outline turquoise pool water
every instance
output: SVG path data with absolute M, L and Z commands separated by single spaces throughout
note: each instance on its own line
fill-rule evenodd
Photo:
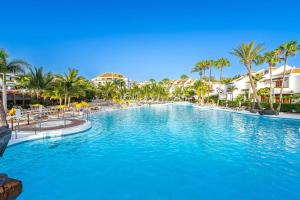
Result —
M 9 148 L 4 156 L 0 161 L 0 171 L 6 172 L 11 176 L 23 180 L 24 186 L 24 191 L 20 198 L 24 200 L 95 199 L 112 199 L 116 200 L 127 199 L 139 200 L 144 199 L 190 200 L 209 199 L 300 199 L 300 121 L 236 114 L 222 111 L 204 110 L 190 106 L 169 105 L 167 106 L 156 106 L 110 112 L 99 114 L 92 116 L 93 128 L 87 132 L 67 137 L 34 141 L 17 145 Z

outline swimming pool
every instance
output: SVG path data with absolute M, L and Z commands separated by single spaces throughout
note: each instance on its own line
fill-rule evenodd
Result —
M 299 199 L 300 193 L 300 145 L 299 120 L 277 119 L 212 110 L 205 110 L 185 105 L 160 105 L 102 113 L 91 116 L 93 128 L 86 132 L 76 135 L 60 138 L 33 141 L 10 147 L 0 162 L 0 170 L 23 181 L 24 191 L 20 198 L 28 200 L 39 199 L 47 200 L 60 199 L 131 199 L 135 200 L 146 199 L 257 199 Z

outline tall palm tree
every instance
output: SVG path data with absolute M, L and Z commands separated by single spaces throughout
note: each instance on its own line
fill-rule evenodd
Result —
M 286 68 L 288 60 L 289 57 L 294 56 L 296 55 L 300 48 L 300 47 L 297 42 L 298 41 L 292 41 L 284 43 L 282 45 L 278 47 L 278 52 L 284 57 L 282 58 L 284 61 L 284 68 L 282 78 L 281 88 L 280 91 L 279 104 L 276 110 L 277 112 L 278 114 L 281 108 L 282 100 L 282 96 L 285 79 L 286 72 Z
M 191 72 L 194 73 L 195 72 L 199 72 L 200 80 L 202 80 L 203 72 L 203 62 L 201 61 L 199 62 L 197 62 Z
M 205 61 L 201 61 L 202 67 L 203 69 L 204 79 L 206 79 L 206 69 L 208 69 L 209 65 L 209 61 L 207 60 L 203 60 Z
M 1 98 L 0 100 L 0 127 L 8 127 L 7 119 L 6 117 L 6 113 L 3 107 L 3 103 L 1 102 Z M 1 153 L 4 153 L 2 152 L 0 152 L 0 157 L 1 155 Z
M 230 66 L 231 65 L 229 60 L 226 58 L 219 58 L 221 59 L 217 60 L 215 64 L 218 69 L 220 70 L 220 81 L 222 81 L 223 77 L 223 67 L 228 66 Z
M 268 63 L 269 68 L 270 82 L 269 99 L 270 107 L 274 112 L 273 103 L 273 87 L 272 70 L 277 64 L 281 62 L 281 58 L 278 57 L 278 51 L 276 50 L 272 50 L 274 51 L 266 52 L 262 58 L 264 62 Z
M 26 90 L 28 87 L 29 80 L 30 80 L 28 76 L 26 75 L 23 75 L 16 77 L 16 84 L 15 88 L 17 89 L 21 89 L 22 93 L 22 105 L 25 106 L 25 98 Z
M 64 73 L 64 75 L 58 74 L 55 76 L 58 81 L 62 82 L 64 88 L 65 100 L 65 105 L 71 106 L 70 105 L 71 97 L 76 97 L 81 95 L 79 94 L 83 95 L 82 84 L 84 82 L 84 78 L 83 77 L 78 75 L 78 70 L 69 68 L 68 73 Z
M 6 78 L 6 74 L 9 73 L 24 73 L 27 67 L 29 66 L 28 63 L 23 60 L 19 59 L 16 59 L 9 61 L 8 57 L 9 57 L 7 52 L 3 49 L 0 49 L 0 70 L 2 74 L 2 96 L 3 106 L 6 113 L 7 111 L 7 92 L 6 90 L 7 86 L 6 82 L 7 82 Z
M 207 60 L 206 62 L 209 67 L 209 72 L 210 70 L 209 75 L 209 85 L 207 89 L 208 89 L 207 94 L 208 92 L 208 104 L 210 100 L 210 92 L 212 85 L 212 67 L 215 66 L 215 61 L 213 60 Z
M 257 93 L 254 81 L 252 76 L 253 74 L 252 63 L 256 64 L 261 52 L 264 50 L 263 45 L 261 44 L 256 45 L 253 41 L 249 43 L 243 43 L 239 46 L 238 47 L 233 49 L 230 53 L 235 56 L 239 58 L 241 63 L 243 63 L 246 68 L 248 72 L 249 79 L 252 89 L 254 97 L 255 98 L 259 108 L 260 109 L 262 110 L 261 102 L 257 94 Z
M 212 67 L 215 66 L 215 61 L 213 60 L 209 60 L 207 61 L 209 68 L 209 81 L 211 84 L 212 80 Z

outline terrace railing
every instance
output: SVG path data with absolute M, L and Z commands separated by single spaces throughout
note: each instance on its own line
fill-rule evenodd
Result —
M 88 120 L 90 115 L 91 111 L 90 109 L 77 110 L 73 109 L 67 110 L 60 109 L 56 109 L 50 108 L 52 109 L 46 109 L 41 111 L 31 110 L 27 111 L 23 110 L 19 116 L 14 116 L 9 119 L 9 126 L 13 133 L 12 139 L 16 139 L 30 135 L 34 135 L 39 133 L 39 132 L 52 130 L 63 129 L 78 125 Z M 26 135 L 19 133 L 23 133 L 26 132 Z

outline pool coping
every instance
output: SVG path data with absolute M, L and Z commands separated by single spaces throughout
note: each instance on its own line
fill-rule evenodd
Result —
M 84 132 L 92 128 L 92 124 L 91 121 L 87 121 L 87 119 L 85 123 L 78 126 L 66 128 L 64 129 L 60 129 L 44 131 L 40 132 L 36 134 L 34 132 L 30 131 L 22 132 L 22 131 L 18 133 L 18 135 L 25 134 L 33 134 L 33 135 L 22 137 L 17 139 L 13 139 L 8 143 L 8 147 L 13 146 L 18 144 L 35 140 L 45 139 L 50 138 L 67 136 Z M 11 133 L 14 134 L 14 132 Z
M 229 109 L 226 109 L 218 107 L 207 106 L 203 106 L 188 102 L 171 102 L 173 103 L 167 102 L 169 103 L 161 104 L 155 104 L 149 105 L 145 104 L 140 106 L 135 106 L 123 108 L 118 108 L 107 110 L 103 110 L 92 114 L 90 115 L 96 114 L 110 112 L 121 110 L 131 109 L 138 108 L 146 107 L 151 106 L 155 107 L 156 106 L 176 105 L 190 105 L 196 108 L 205 109 L 222 111 L 227 112 L 235 113 L 239 114 L 243 114 L 262 117 L 267 117 L 279 119 L 289 119 L 300 120 L 300 113 L 299 115 L 289 114 L 281 112 L 280 113 L 279 115 L 261 115 L 258 113 L 252 113 L 248 111 L 241 111 Z

